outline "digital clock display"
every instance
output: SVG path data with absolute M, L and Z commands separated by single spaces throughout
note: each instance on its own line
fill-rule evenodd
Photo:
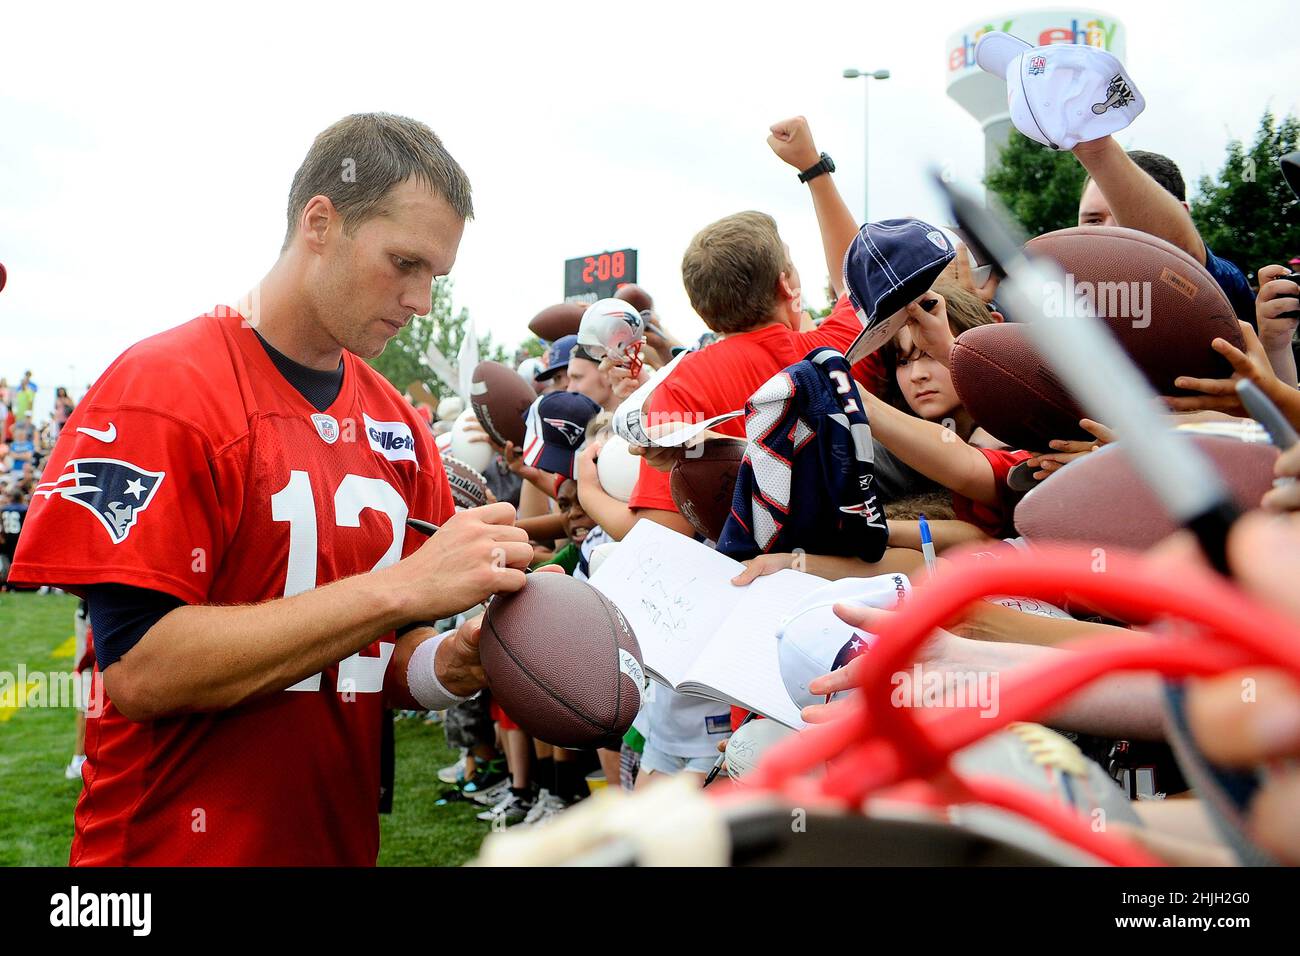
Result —
M 612 297 L 620 286 L 637 282 L 637 252 L 633 249 L 610 251 L 570 259 L 565 262 L 565 279 L 564 296 L 566 301 L 591 303 L 603 298 Z

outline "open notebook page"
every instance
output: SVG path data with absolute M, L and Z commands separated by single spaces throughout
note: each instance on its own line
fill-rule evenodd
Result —
M 737 602 L 712 638 L 689 666 L 681 692 L 723 698 L 797 729 L 805 725 L 781 678 L 776 634 L 781 622 L 805 596 L 827 584 L 824 579 L 792 570 L 783 570 L 758 579 L 745 588 L 743 599 Z
M 608 597 L 624 614 L 638 641 L 647 670 L 674 686 L 684 679 L 692 662 L 716 632 L 737 601 L 747 590 L 730 585 L 730 579 L 742 571 L 742 565 L 706 546 L 651 521 L 641 519 L 602 564 L 590 583 Z

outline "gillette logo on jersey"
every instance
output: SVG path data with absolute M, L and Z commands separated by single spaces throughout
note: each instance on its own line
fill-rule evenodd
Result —
M 414 440 L 409 425 L 403 422 L 390 422 L 376 421 L 363 413 L 363 417 L 370 448 L 391 461 L 405 460 L 416 461 Z
M 872 562 L 879 560 L 888 544 L 888 532 L 883 510 L 873 493 L 872 436 L 844 356 L 830 348 L 820 348 L 768 380 L 746 401 L 746 453 L 738 474 L 731 509 L 718 544 L 718 550 L 740 561 L 761 553 L 802 551 L 860 558 Z
M 143 470 L 132 463 L 114 459 L 76 459 L 68 462 L 64 471 L 57 480 L 39 484 L 33 494 L 49 498 L 56 495 L 83 506 L 94 513 L 106 530 L 114 544 L 122 543 L 152 500 L 166 473 Z

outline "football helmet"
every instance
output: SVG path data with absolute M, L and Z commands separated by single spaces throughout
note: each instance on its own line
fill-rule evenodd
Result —
M 640 368 L 640 348 L 645 336 L 645 319 L 632 305 L 620 299 L 608 298 L 593 303 L 583 315 L 578 332 L 578 344 L 592 356 L 598 360 L 608 357 L 613 363 L 630 368 L 634 375 Z

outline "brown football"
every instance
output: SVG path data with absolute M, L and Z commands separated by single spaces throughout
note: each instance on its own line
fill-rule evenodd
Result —
M 719 539 L 730 511 L 737 475 L 745 453 L 746 441 L 735 438 L 709 438 L 696 448 L 688 451 L 685 457 L 675 463 L 670 474 L 670 489 L 676 507 L 697 532 L 714 541 Z
M 1111 444 L 1075 460 L 1030 491 L 1017 506 L 1014 519 L 1017 530 L 1030 542 L 1063 541 L 1146 550 L 1178 529 L 1148 485 L 1138 475 L 1121 444 Z M 1192 434 L 1178 436 L 1191 441 L 1208 457 L 1240 509 L 1258 509 L 1261 497 L 1273 486 L 1273 466 L 1279 454 L 1275 446 L 1216 435 Z
M 533 573 L 519 592 L 499 594 L 489 602 L 478 646 L 491 694 L 503 709 L 527 734 L 552 745 L 575 748 L 601 746 L 616 749 L 640 709 L 647 680 L 637 639 L 619 609 L 588 583 L 558 573 Z
M 1169 243 L 1140 231 L 1119 227 L 1088 226 L 1060 230 L 1039 236 L 1025 245 L 1027 250 L 1054 260 L 1066 272 L 1064 297 L 1044 295 L 1044 302 L 1060 308 L 1081 299 L 1088 302 L 1159 395 L 1184 394 L 1172 384 L 1179 375 L 1223 379 L 1233 374 L 1230 365 L 1209 344 L 1218 336 L 1243 349 L 1244 340 L 1232 308 L 1215 279 L 1191 256 Z M 976 327 L 959 336 L 952 355 L 952 380 L 959 397 L 977 424 L 1012 447 L 1046 451 L 1051 439 L 1088 439 L 1076 423 L 1083 413 L 1071 399 L 1057 375 L 1034 349 L 1023 329 L 1010 325 Z
M 528 325 L 530 331 L 545 341 L 552 342 L 566 335 L 577 334 L 582 317 L 587 307 L 580 303 L 560 303 L 546 308 L 537 313 Z
M 504 446 L 508 440 L 518 446 L 522 444 L 525 436 L 525 415 L 537 396 L 531 384 L 515 371 L 498 362 L 484 361 L 476 365 L 472 378 L 470 401 L 473 412 L 484 429 L 498 445 Z
M 957 395 L 973 420 L 996 438 L 1013 448 L 1050 452 L 1049 440 L 1092 440 L 1078 423 L 1085 415 L 1073 400 L 1055 373 L 1032 346 L 1027 328 L 1017 324 L 994 324 L 974 327 L 958 335 L 951 354 L 951 376 Z
M 442 454 L 442 461 L 444 469 L 452 494 L 454 505 L 459 509 L 469 509 L 484 506 L 488 503 L 488 492 L 486 479 L 482 474 L 460 459 L 448 454 Z
M 643 288 L 635 284 L 622 285 L 615 293 L 613 297 L 627 302 L 639 312 L 653 311 L 653 299 Z
M 1228 361 L 1209 346 L 1214 338 L 1221 337 L 1240 349 L 1245 345 L 1236 315 L 1217 281 L 1190 255 L 1170 243 L 1146 233 L 1121 227 L 1083 226 L 1047 233 L 1026 243 L 1026 251 L 1055 260 L 1067 274 L 1067 287 L 1088 300 L 1159 394 L 1185 394 L 1172 385 L 1178 375 L 1224 379 L 1233 373 Z

